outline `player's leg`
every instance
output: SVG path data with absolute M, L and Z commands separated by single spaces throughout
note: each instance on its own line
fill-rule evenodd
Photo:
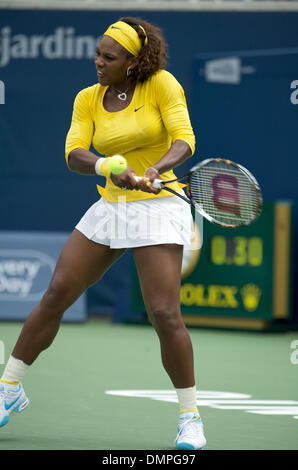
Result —
M 20 383 L 28 368 L 42 351 L 50 346 L 58 331 L 63 314 L 87 288 L 99 280 L 104 273 L 126 250 L 113 250 L 107 246 L 99 244 L 89 240 L 78 230 L 74 230 L 65 245 L 57 262 L 55 270 L 48 288 L 40 302 L 28 317 L 6 366 L 0 381 L 0 427 L 7 423 L 11 414 L 21 412 L 28 406 L 29 402 Z
M 75 229 L 66 243 L 59 257 L 55 270 L 48 288 L 40 302 L 34 309 L 27 319 L 15 346 L 12 353 L 13 357 L 21 360 L 28 365 L 32 364 L 42 350 L 46 349 L 52 342 L 58 331 L 63 314 L 77 299 L 86 289 L 99 280 L 106 271 L 126 250 L 111 249 L 107 246 L 96 243 L 88 239 L 81 233 Z
M 142 293 L 148 316 L 158 335 L 160 341 L 162 362 L 173 383 L 176 388 L 185 388 L 194 386 L 195 382 L 194 375 L 193 353 L 191 341 L 189 335 L 182 318 L 180 308 L 180 292 L 181 270 L 183 247 L 179 245 L 160 245 L 134 248 L 133 253 L 138 273 Z
M 206 443 L 202 423 L 197 408 L 193 353 L 191 340 L 182 318 L 180 307 L 180 290 L 183 249 L 182 245 L 167 244 L 163 245 L 133 248 L 133 253 L 137 268 L 142 293 L 148 316 L 158 335 L 160 342 L 162 362 L 176 390 L 180 407 L 180 416 L 176 441 L 176 447 L 180 449 L 201 449 Z

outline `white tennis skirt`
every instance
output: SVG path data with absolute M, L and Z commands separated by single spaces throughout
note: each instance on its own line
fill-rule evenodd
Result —
M 189 248 L 191 245 L 192 234 L 194 225 L 190 206 L 178 197 L 172 196 L 160 198 L 131 201 L 109 202 L 103 198 L 99 199 L 96 203 L 91 206 L 76 226 L 76 229 L 82 233 L 89 239 L 100 244 L 107 245 L 114 249 L 123 248 L 129 248 L 160 244 L 179 244 Z

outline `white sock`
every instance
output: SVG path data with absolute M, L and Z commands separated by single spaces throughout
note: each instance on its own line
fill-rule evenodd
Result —
M 21 360 L 15 358 L 11 355 L 7 363 L 2 376 L 0 380 L 1 381 L 14 384 L 21 382 L 26 373 L 28 368 L 30 367 Z
M 196 389 L 196 385 L 192 387 L 186 388 L 176 388 L 177 395 L 180 408 L 180 414 L 183 413 L 191 411 L 195 411 L 199 414 L 197 407 Z

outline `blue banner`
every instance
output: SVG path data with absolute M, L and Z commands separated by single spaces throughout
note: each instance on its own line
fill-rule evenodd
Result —
M 66 234 L 50 233 L 6 232 L 0 232 L 0 320 L 25 320 L 32 310 L 38 303 L 41 299 L 48 286 L 53 274 L 58 257 L 68 237 Z M 65 313 L 63 317 L 63 322 L 81 322 L 85 320 L 87 311 L 86 300 L 86 294 L 83 294 Z

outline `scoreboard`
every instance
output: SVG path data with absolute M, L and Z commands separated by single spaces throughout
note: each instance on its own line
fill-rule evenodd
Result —
M 186 324 L 194 325 L 233 328 L 256 329 L 265 329 L 277 323 L 286 325 L 291 319 L 292 313 L 292 254 L 293 232 L 293 208 L 291 202 L 284 201 L 265 202 L 260 216 L 251 226 L 236 228 L 224 228 L 204 220 L 200 234 L 196 223 L 192 250 L 185 251 L 183 260 L 180 298 L 182 315 Z M 135 272 L 133 286 L 132 305 L 133 311 L 145 311 L 137 278 Z M 200 235 L 203 241 L 201 248 Z

